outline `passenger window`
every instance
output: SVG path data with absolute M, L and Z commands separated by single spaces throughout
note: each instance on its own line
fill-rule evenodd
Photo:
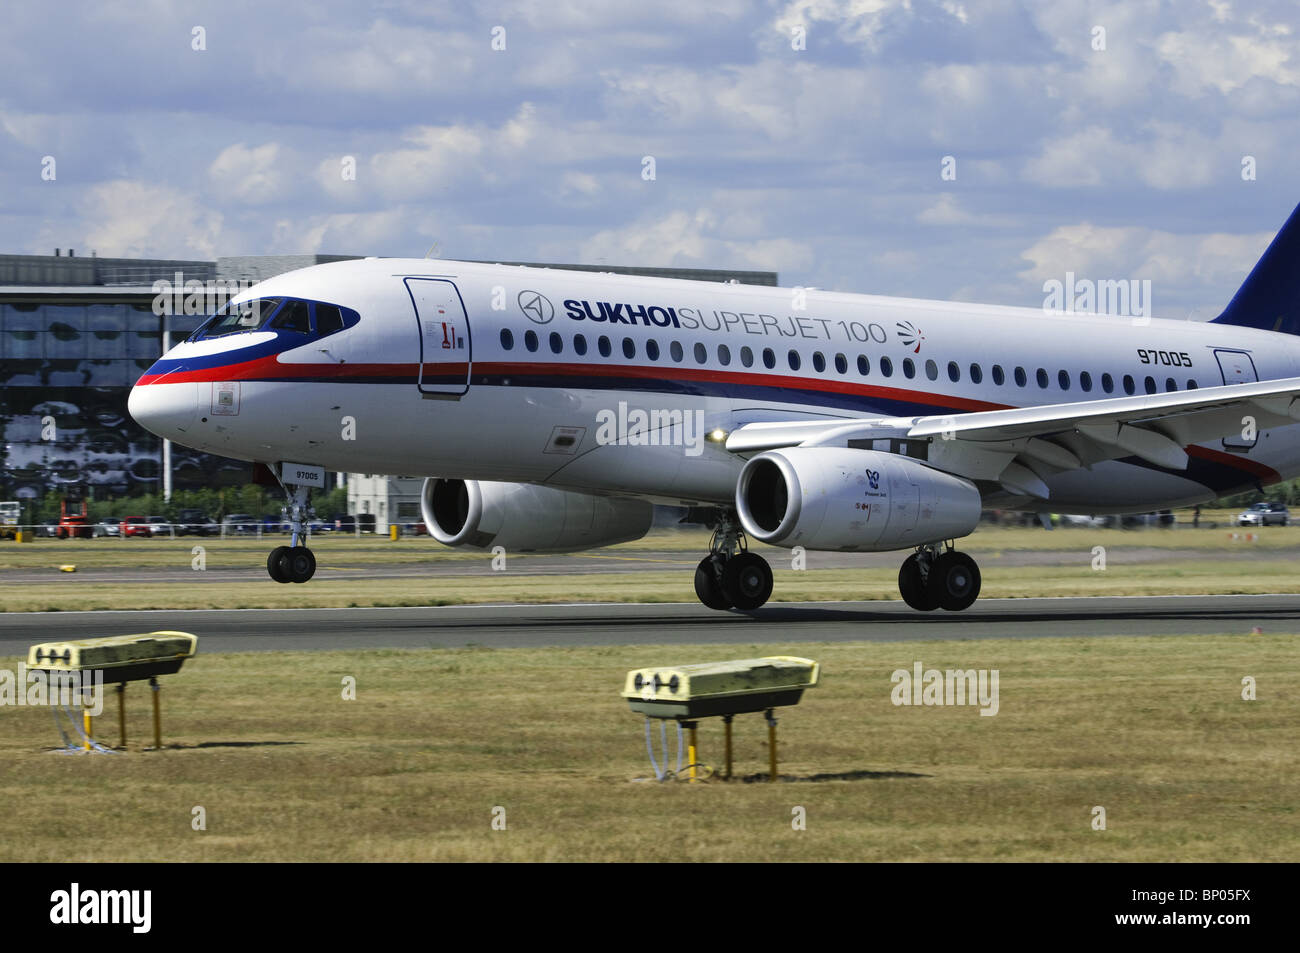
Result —
M 285 330 L 305 334 L 310 333 L 309 305 L 304 301 L 289 301 L 271 323 L 270 328 L 277 330 Z
M 859 355 L 857 359 L 857 368 L 860 375 L 865 377 L 869 375 L 870 363 L 865 355 Z
M 1064 391 L 1068 391 L 1070 388 L 1070 378 L 1069 373 L 1065 370 L 1060 370 L 1058 374 L 1058 386 Z
M 748 368 L 752 366 L 754 361 L 752 350 L 747 346 L 742 346 L 740 353 L 741 361 L 744 367 Z
M 503 328 L 500 333 L 500 341 L 501 345 L 504 350 L 512 350 L 514 342 L 512 332 L 507 328 Z
M 914 379 L 916 371 L 915 365 L 911 358 L 905 358 L 902 366 L 904 376 L 909 379 Z
M 774 352 L 771 348 L 763 348 L 762 357 L 764 366 L 768 369 L 774 369 L 776 364 Z
M 950 361 L 947 368 L 950 381 L 955 383 L 960 380 L 960 368 L 956 362 Z
M 788 352 L 788 363 L 791 370 L 798 371 L 801 365 L 801 360 L 799 354 L 793 349 Z
M 585 335 L 580 333 L 574 335 L 573 342 L 573 346 L 575 353 L 581 356 L 586 354 L 588 349 Z
M 1092 379 L 1090 373 L 1086 371 L 1080 372 L 1079 380 L 1081 388 L 1085 393 L 1092 391 Z
M 707 350 L 704 344 L 697 342 L 694 346 L 693 350 L 695 359 L 697 363 L 702 365 L 707 362 Z
M 969 372 L 970 378 L 973 383 L 978 384 L 982 383 L 982 371 L 981 366 L 977 363 L 973 363 L 970 365 Z
M 925 370 L 927 378 L 932 381 L 936 380 L 938 376 L 938 370 L 936 362 L 932 360 L 927 360 L 925 363 Z
M 599 336 L 597 344 L 599 353 L 602 357 L 610 357 L 612 353 L 612 346 L 608 337 L 604 335 Z
M 1025 387 L 1027 383 L 1027 376 L 1023 367 L 1017 366 L 1014 371 L 1014 379 L 1017 386 L 1021 387 Z
M 848 363 L 846 357 L 841 353 L 837 353 L 835 356 L 834 361 L 837 372 L 842 375 L 846 374 L 848 370 Z
M 731 359 L 729 348 L 724 344 L 719 344 L 717 350 L 717 358 L 721 366 L 729 366 Z
M 1105 393 L 1112 393 L 1114 389 L 1113 377 L 1108 373 L 1103 373 L 1101 378 L 1102 388 Z
M 1047 373 L 1044 369 L 1040 368 L 1036 372 L 1036 379 L 1038 386 L 1042 389 L 1048 388 L 1049 378 Z
M 1134 380 L 1131 375 L 1124 375 L 1123 380 L 1123 387 L 1126 394 L 1133 395 L 1136 389 Z
M 886 377 L 892 376 L 892 361 L 887 357 L 880 357 L 880 366 L 882 375 Z
M 318 336 L 324 336 L 334 333 L 343 329 L 344 323 L 341 311 L 337 305 L 322 303 L 316 303 L 315 308 L 316 327 Z
M 822 373 L 825 371 L 826 365 L 825 359 L 821 352 L 818 351 L 813 354 L 812 359 L 814 370 L 818 373 Z
M 1144 380 L 1144 386 L 1147 394 L 1155 394 L 1157 391 L 1157 386 L 1154 378 L 1150 376 L 1146 376 Z
M 646 342 L 645 347 L 647 357 L 653 361 L 658 361 L 660 354 L 659 346 L 655 340 L 651 339 Z
M 526 349 L 530 352 L 537 351 L 539 342 L 536 333 L 531 329 L 525 332 L 524 340 Z
M 991 373 L 994 384 L 1000 386 L 1004 384 L 1005 380 L 1005 375 L 1003 369 L 1000 365 L 995 364 L 992 367 Z
M 1186 390 L 1198 389 L 1198 385 L 1195 380 L 1190 379 L 1187 381 Z
M 1172 392 L 1177 391 L 1177 383 L 1172 377 L 1166 379 L 1165 388 L 1167 392 Z
M 635 358 L 636 350 L 634 341 L 629 337 L 624 337 L 622 344 L 622 349 L 624 354 L 627 359 L 631 359 Z
M 552 353 L 559 355 L 563 349 L 563 341 L 561 335 L 557 332 L 552 332 L 549 336 L 549 343 Z
M 670 343 L 670 355 L 673 361 L 679 363 L 683 361 L 684 357 L 684 353 L 683 348 L 679 341 L 675 340 Z

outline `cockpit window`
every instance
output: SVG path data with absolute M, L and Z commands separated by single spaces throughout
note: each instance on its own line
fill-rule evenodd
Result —
M 318 335 L 323 336 L 334 333 L 343 329 L 344 325 L 343 317 L 339 307 L 332 304 L 319 303 L 315 305 L 316 317 L 316 328 Z
M 355 310 L 338 305 L 301 299 L 276 297 L 256 299 L 252 301 L 229 305 L 208 319 L 187 340 L 197 341 L 257 330 L 290 331 L 306 336 L 323 337 L 352 327 L 360 321 L 360 315 Z
M 310 333 L 310 326 L 309 307 L 307 302 L 299 300 L 291 300 L 286 303 L 267 327 L 274 330 L 287 330 L 305 334 Z
M 260 327 L 273 315 L 283 299 L 277 298 L 262 298 L 235 304 L 229 304 L 202 325 L 192 336 L 192 340 L 207 339 L 254 330 Z

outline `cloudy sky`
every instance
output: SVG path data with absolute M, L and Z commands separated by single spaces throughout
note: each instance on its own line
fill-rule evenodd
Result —
M 56 246 L 106 256 L 201 258 L 241 254 L 322 253 L 681 266 L 775 269 L 783 282 L 839 290 L 1040 306 L 1047 278 L 1151 278 L 1157 316 L 1214 316 L 1300 198 L 1300 12 L 1293 0 L 1046 2 L 1003 0 L 737 0 L 408 2 L 132 2 L 7 5 L 0 47 L 0 252 L 50 254 Z

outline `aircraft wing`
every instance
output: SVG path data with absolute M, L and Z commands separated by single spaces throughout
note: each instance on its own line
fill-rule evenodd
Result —
M 1043 476 L 1131 455 L 1173 471 L 1188 468 L 1188 445 L 1237 436 L 1249 443 L 1258 431 L 1300 422 L 1300 377 L 1145 395 L 1018 408 L 917 417 L 750 423 L 735 429 L 724 442 L 728 450 L 745 454 L 793 446 L 844 446 L 892 450 L 925 459 L 931 466 L 975 480 L 999 480 L 1012 493 L 1047 499 Z

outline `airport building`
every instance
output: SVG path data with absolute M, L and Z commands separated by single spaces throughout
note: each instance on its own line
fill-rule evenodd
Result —
M 209 261 L 84 257 L 57 249 L 54 256 L 0 255 L 0 429 L 4 437 L 0 500 L 29 500 L 76 485 L 95 499 L 154 492 L 168 498 L 172 490 L 246 485 L 252 480 L 252 464 L 171 446 L 134 424 L 126 409 L 130 388 L 171 343 L 185 338 L 236 290 L 271 276 L 311 265 L 357 257 L 325 255 L 227 257 Z M 373 514 L 382 532 L 391 520 L 404 523 L 419 521 L 419 479 L 356 474 L 347 478 L 351 514 Z M 764 285 L 777 284 L 775 272 L 709 270 L 503 262 L 508 264 Z

